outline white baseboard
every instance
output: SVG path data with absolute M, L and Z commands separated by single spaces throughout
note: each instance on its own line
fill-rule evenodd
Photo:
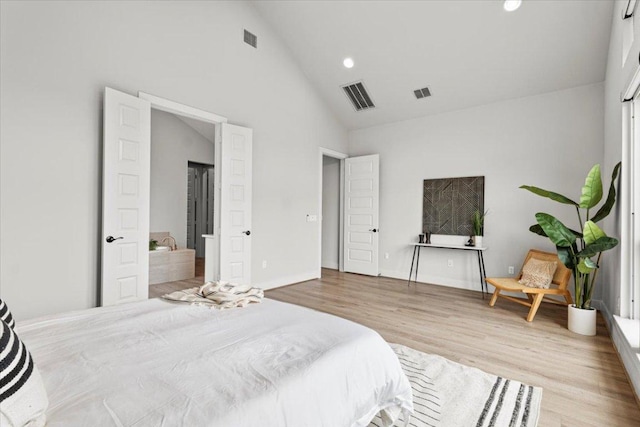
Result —
M 318 273 L 315 271 L 295 275 L 283 277 L 279 277 L 279 278 L 262 282 L 256 283 L 255 286 L 264 290 L 266 290 L 301 282 L 314 279 L 319 278 Z
M 633 348 L 620 327 L 618 318 L 610 313 L 607 306 L 600 301 L 594 301 L 601 312 L 604 318 L 611 336 L 614 346 L 622 361 L 628 377 L 636 395 L 636 398 L 640 400 L 640 358 L 638 352 L 638 348 Z
M 327 261 L 326 262 L 322 262 L 322 263 L 321 267 L 324 268 L 336 270 L 340 269 L 339 268 L 339 262 Z

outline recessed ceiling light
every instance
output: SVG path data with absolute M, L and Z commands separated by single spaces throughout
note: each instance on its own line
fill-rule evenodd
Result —
M 350 69 L 351 68 L 354 66 L 354 62 L 352 58 L 351 58 L 348 57 L 343 60 L 343 64 L 345 67 Z
M 505 0 L 504 4 L 503 6 L 506 11 L 511 12 L 516 10 L 521 6 L 522 0 Z

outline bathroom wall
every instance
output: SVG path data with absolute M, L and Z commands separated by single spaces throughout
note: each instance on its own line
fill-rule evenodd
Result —
M 155 232 L 168 231 L 174 237 L 179 248 L 186 248 L 187 210 L 187 170 L 189 161 L 207 164 L 214 164 L 214 144 L 205 138 L 173 114 L 157 110 L 151 110 L 151 171 L 150 216 L 150 230 Z

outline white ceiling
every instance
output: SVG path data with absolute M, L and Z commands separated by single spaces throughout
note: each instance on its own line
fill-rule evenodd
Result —
M 498 0 L 444 1 L 255 1 L 254 5 L 292 51 L 302 69 L 320 94 L 347 128 L 356 129 L 520 97 L 604 81 L 609 41 L 613 0 L 567 1 L 524 0 L 521 8 L 514 12 L 506 12 Z M 356 113 L 339 86 L 363 79 L 377 108 Z M 434 95 L 417 101 L 412 90 L 428 86 Z M 341 62 L 348 56 L 355 60 L 355 68 L 345 69 Z

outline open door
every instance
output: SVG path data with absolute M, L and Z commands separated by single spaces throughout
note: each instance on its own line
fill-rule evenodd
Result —
M 228 124 L 222 122 L 221 155 L 220 167 L 221 177 L 220 216 L 220 280 L 244 284 L 251 284 L 251 211 L 252 189 L 252 129 Z
M 104 109 L 103 188 L 102 268 L 101 297 L 101 306 L 148 299 L 148 255 L 150 179 L 150 102 L 109 88 L 105 88 Z
M 379 274 L 378 248 L 379 222 L 379 154 L 355 157 L 345 159 L 344 178 L 344 271 L 374 276 Z

